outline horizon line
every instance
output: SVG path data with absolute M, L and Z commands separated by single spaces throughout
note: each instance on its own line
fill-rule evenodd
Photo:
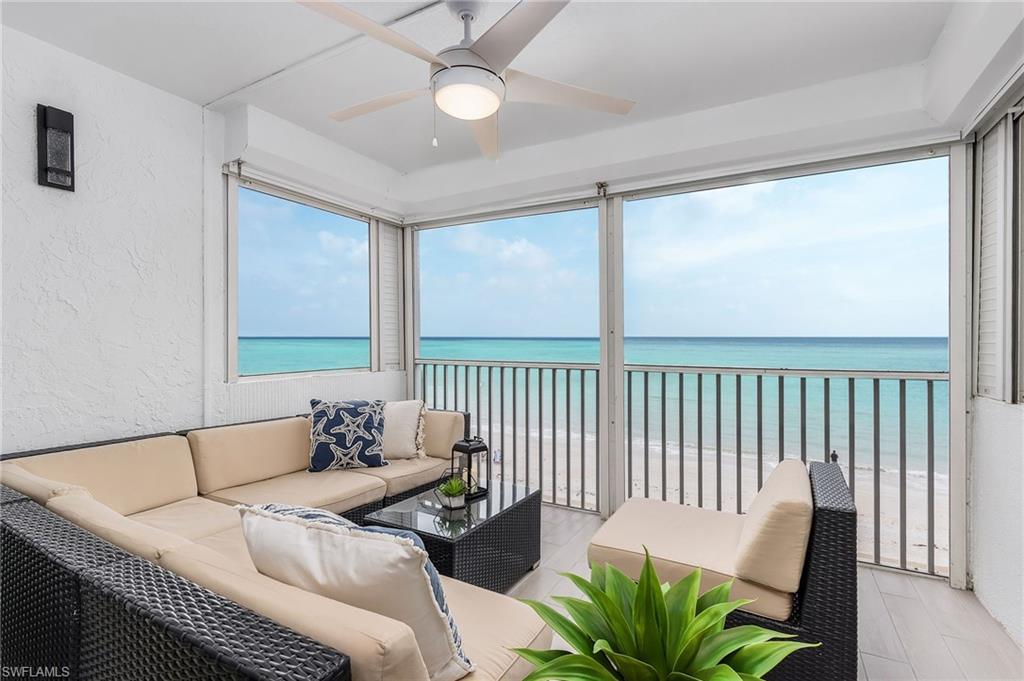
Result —
M 888 336 L 807 336 L 781 335 L 704 335 L 682 336 L 642 335 L 626 335 L 623 340 L 635 339 L 656 340 L 688 340 L 692 339 L 707 340 L 733 340 L 737 339 L 752 340 L 895 340 L 911 339 L 932 340 L 948 340 L 948 336 L 922 335 Z M 559 341 L 600 340 L 600 336 L 421 336 L 419 340 L 538 340 Z M 311 340 L 369 340 L 370 336 L 325 336 L 313 335 L 307 336 L 285 335 L 239 335 L 238 339 Z

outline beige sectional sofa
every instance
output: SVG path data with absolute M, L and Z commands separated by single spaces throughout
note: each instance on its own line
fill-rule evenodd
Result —
M 303 417 L 195 430 L 183 435 L 168 435 L 11 459 L 0 465 L 0 481 L 54 512 L 114 544 L 349 656 L 356 681 L 429 681 L 411 629 L 406 624 L 305 591 L 258 573 L 249 557 L 235 504 L 274 502 L 320 507 L 340 514 L 410 491 L 439 477 L 450 464 L 451 447 L 464 431 L 464 415 L 456 412 L 427 411 L 426 458 L 395 461 L 385 468 L 308 473 L 309 421 Z M 509 648 L 548 646 L 552 634 L 528 607 L 514 599 L 443 577 L 447 601 L 462 635 L 464 650 L 477 667 L 466 681 L 516 681 L 530 670 Z

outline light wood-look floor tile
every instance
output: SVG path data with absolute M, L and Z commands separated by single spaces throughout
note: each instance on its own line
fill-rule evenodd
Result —
M 858 681 L 943 681 L 1024 680 L 1024 655 L 1005 631 L 987 612 L 971 592 L 954 590 L 942 580 L 862 566 L 858 570 Z M 586 554 L 589 541 L 602 523 L 597 515 L 544 505 L 542 513 L 541 565 L 521 580 L 510 592 L 512 596 L 550 601 L 552 595 L 580 596 L 574 584 L 558 573 L 571 572 L 585 576 L 589 573 Z M 556 647 L 567 647 L 556 639 Z

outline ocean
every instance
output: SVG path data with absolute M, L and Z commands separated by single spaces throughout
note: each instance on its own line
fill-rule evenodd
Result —
M 948 370 L 947 338 L 677 338 L 627 337 L 624 342 L 626 363 L 720 367 L 944 372 Z M 368 366 L 369 351 L 367 338 L 239 338 L 239 374 L 252 375 Z M 421 359 L 440 359 L 596 363 L 600 352 L 597 338 L 425 338 L 421 340 Z M 788 455 L 804 448 L 816 459 L 824 454 L 824 380 L 807 378 L 804 425 L 801 429 L 800 378 L 784 379 L 783 444 Z M 923 471 L 927 464 L 927 388 L 925 382 L 911 381 L 906 384 L 906 445 L 908 470 Z M 879 401 L 879 444 L 882 467 L 895 468 L 899 458 L 899 382 L 881 381 Z M 856 464 L 873 464 L 873 399 L 871 379 L 856 380 L 854 408 Z M 633 373 L 633 411 L 634 439 L 639 437 L 645 421 L 649 432 L 660 438 L 662 403 L 660 374 L 650 374 L 646 415 L 643 408 L 643 374 Z M 846 379 L 829 381 L 830 445 L 845 462 L 848 438 L 848 387 Z M 761 418 L 765 456 L 773 456 L 779 449 L 778 378 L 764 377 Z M 948 455 L 948 383 L 934 382 L 934 449 L 937 472 L 946 472 Z M 756 378 L 751 376 L 740 379 L 740 445 L 746 455 L 756 447 Z M 719 395 L 722 408 L 721 438 L 724 452 L 733 451 L 736 443 L 736 377 L 723 370 Z M 577 372 L 568 381 L 572 404 L 567 419 L 578 429 L 580 393 L 591 407 L 584 416 L 585 431 L 594 432 L 595 379 L 589 374 L 581 391 Z M 696 444 L 697 378 L 688 374 L 682 387 L 684 445 Z M 678 445 L 680 387 L 674 374 L 667 376 L 665 393 L 666 441 Z M 712 373 L 703 378 L 704 448 L 715 444 L 716 379 Z M 546 389 L 530 408 L 551 410 L 550 371 L 546 371 Z M 565 384 L 564 373 L 552 390 L 556 409 L 563 410 Z M 525 395 L 525 371 L 519 370 L 515 379 L 520 396 Z M 434 383 L 432 371 L 428 367 L 426 387 L 429 401 Z M 504 390 L 511 401 L 512 373 L 507 373 Z M 531 371 L 532 389 L 536 395 L 539 376 Z M 454 403 L 454 385 L 448 386 L 448 395 Z

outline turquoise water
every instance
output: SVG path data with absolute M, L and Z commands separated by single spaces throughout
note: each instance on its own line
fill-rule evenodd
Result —
M 946 338 L 626 338 L 626 363 L 720 367 L 900 371 L 947 371 L 948 351 Z M 781 442 L 787 456 L 805 450 L 809 458 L 823 458 L 825 450 L 823 379 L 807 378 L 803 425 L 801 429 L 801 384 L 798 376 L 783 379 L 782 438 L 779 432 L 779 378 L 769 376 L 762 379 L 761 410 L 762 445 L 765 456 L 776 456 Z M 239 371 L 242 375 L 368 366 L 370 349 L 366 338 L 240 338 L 239 343 Z M 492 360 L 597 363 L 600 349 L 596 339 L 423 338 L 419 355 L 425 359 Z M 465 369 L 449 367 L 447 376 L 431 367 L 418 371 L 417 383 L 428 402 L 475 411 L 479 394 L 483 413 L 490 393 L 494 418 L 500 418 L 500 398 L 504 393 L 507 423 L 515 396 L 520 426 L 525 421 L 527 371 L 490 371 L 470 370 L 467 402 Z M 737 420 L 740 427 L 739 447 L 747 454 L 757 448 L 757 378 L 741 377 L 737 402 L 737 377 L 724 369 L 718 380 L 713 372 L 702 377 L 701 401 L 704 448 L 716 447 L 716 405 L 720 405 L 722 451 L 735 451 Z M 578 429 L 582 415 L 585 432 L 596 435 L 596 374 L 589 371 L 581 386 L 579 373 L 559 371 L 552 386 L 552 371 L 529 371 L 531 423 L 536 423 L 542 409 L 549 429 L 551 409 L 559 421 Z M 645 422 L 651 442 L 660 442 L 664 404 L 666 441 L 676 447 L 680 440 L 680 387 L 678 375 L 666 374 L 663 396 L 661 374 L 649 373 L 645 390 L 643 373 L 632 375 L 633 440 L 642 439 Z M 906 451 L 909 470 L 925 470 L 927 449 L 927 384 L 921 380 L 906 382 Z M 886 379 L 879 384 L 879 448 L 882 467 L 897 467 L 899 458 L 899 382 Z M 870 466 L 873 460 L 873 387 L 871 380 L 855 380 L 854 419 L 856 465 Z M 829 446 L 846 462 L 848 454 L 848 380 L 832 379 L 829 385 Z M 945 472 L 948 447 L 948 383 L 939 380 L 933 384 L 936 471 Z M 682 440 L 685 446 L 697 446 L 698 376 L 689 373 L 682 383 Z M 567 415 L 565 405 L 567 384 L 570 404 Z

